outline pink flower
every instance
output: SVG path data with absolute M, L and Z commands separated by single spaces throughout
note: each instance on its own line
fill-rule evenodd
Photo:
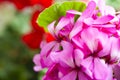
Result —
M 120 80 L 120 62 L 119 64 L 114 66 L 113 70 L 114 72 L 114 77 L 117 79 L 115 80 Z
M 117 73 L 119 69 L 118 64 L 116 68 L 116 66 L 120 61 L 120 41 L 119 36 L 116 36 L 117 29 L 113 19 L 117 16 L 110 14 L 101 15 L 99 16 L 97 15 L 96 4 L 93 0 L 88 5 L 86 9 L 83 13 L 73 10 L 69 10 L 67 11 L 65 16 L 63 16 L 59 19 L 57 23 L 54 21 L 50 24 L 48 25 L 48 29 L 49 31 L 55 39 L 56 40 L 47 43 L 43 41 L 41 44 L 41 49 L 40 54 L 36 55 L 33 60 L 35 64 L 34 71 L 39 71 L 45 68 L 47 68 L 48 69 L 44 77 L 43 76 L 43 80 L 113 80 L 117 79 L 119 80 L 119 76 L 120 74 Z M 75 15 L 80 15 L 80 17 L 75 21 L 74 22 Z M 100 12 L 103 14 L 101 10 Z M 115 71 L 115 75 L 113 74 Z

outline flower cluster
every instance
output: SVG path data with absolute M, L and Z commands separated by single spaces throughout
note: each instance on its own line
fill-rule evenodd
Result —
M 52 23 L 48 25 L 48 29 L 50 33 L 54 36 L 55 40 L 48 43 L 44 41 L 42 42 L 40 47 L 41 49 L 40 54 L 35 55 L 33 60 L 35 64 L 34 69 L 35 71 L 39 71 L 45 68 L 47 68 L 48 69 L 44 77 L 43 76 L 43 80 L 120 80 L 120 52 L 120 19 L 119 15 L 116 15 L 115 10 L 111 7 L 104 4 L 103 0 L 98 0 L 98 2 L 92 1 L 89 2 L 86 9 L 82 13 L 74 10 L 69 10 L 66 12 L 66 16 L 61 17 L 57 23 L 57 21 L 53 21 Z M 76 17 L 76 15 L 78 16 L 80 17 Z

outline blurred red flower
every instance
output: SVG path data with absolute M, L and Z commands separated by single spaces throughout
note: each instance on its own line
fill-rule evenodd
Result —
M 48 42 L 54 39 L 49 33 L 45 33 L 44 29 L 42 27 L 38 26 L 38 24 L 36 22 L 37 18 L 40 13 L 39 9 L 38 11 L 37 9 L 33 14 L 31 20 L 32 27 L 32 31 L 29 33 L 23 35 L 22 37 L 22 41 L 27 45 L 28 45 L 29 48 L 34 49 L 39 49 L 40 42 L 44 39 L 47 39 Z M 18 10 L 22 10 L 24 8 L 31 6 L 31 7 L 35 5 L 39 5 L 43 7 L 41 8 L 42 10 L 48 7 L 52 4 L 53 0 L 0 0 L 0 2 L 7 1 L 7 2 L 11 2 L 15 5 Z
M 31 17 L 32 31 L 31 32 L 25 35 L 23 35 L 22 39 L 24 43 L 25 43 L 32 49 L 39 49 L 40 44 L 41 42 L 44 38 L 48 40 L 46 41 L 52 41 L 54 39 L 49 33 L 45 33 L 44 29 L 37 24 L 36 21 L 38 17 L 38 16 L 40 13 L 40 11 L 38 10 L 34 12 L 32 18 Z M 49 7 L 52 3 L 52 0 L 28 0 L 32 3 L 29 4 L 32 5 L 39 4 L 43 6 L 43 8 Z
M 38 26 L 38 23 L 37 25 L 36 20 L 40 12 L 41 11 L 36 11 L 33 15 L 31 20 L 32 26 L 32 31 L 30 33 L 23 35 L 22 39 L 24 43 L 25 42 L 30 48 L 34 49 L 39 48 L 40 43 L 43 38 L 43 36 L 45 32 L 43 28 Z
M 43 7 L 44 8 L 48 7 L 52 4 L 53 0 L 0 0 L 0 2 L 7 1 L 14 3 L 14 4 L 17 8 L 18 9 L 20 10 L 26 7 L 30 6 L 39 5 Z
M 53 36 L 48 33 L 45 33 L 44 29 L 42 27 L 38 26 L 38 23 L 37 25 L 36 20 L 40 12 L 41 11 L 36 11 L 33 15 L 31 20 L 32 26 L 32 31 L 30 33 L 23 35 L 22 39 L 24 43 L 25 43 L 32 49 L 39 49 L 40 44 L 43 39 L 46 39 L 48 43 L 49 42 L 54 40 L 54 38 L 52 37 Z

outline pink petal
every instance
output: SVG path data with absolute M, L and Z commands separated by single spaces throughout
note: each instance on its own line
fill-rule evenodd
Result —
M 91 1 L 88 5 L 86 9 L 78 19 L 75 24 L 69 36 L 70 38 L 70 39 L 79 33 L 82 29 L 83 23 L 83 19 L 88 18 L 92 16 L 95 9 L 96 5 L 94 1 Z
M 111 28 L 115 28 L 117 26 L 113 24 L 104 24 L 100 25 L 98 24 L 94 24 L 93 27 L 100 28 L 108 28 L 108 30 Z
M 48 43 L 41 49 L 40 56 L 41 57 L 40 62 L 42 67 L 47 67 L 53 64 L 51 61 L 51 58 L 49 56 L 53 48 L 57 42 L 55 41 L 51 41 L 53 42 Z M 46 65 L 46 63 L 47 63 L 47 64 Z
M 79 71 L 78 76 L 79 80 L 92 80 L 88 78 L 84 73 Z
M 104 28 L 101 28 L 101 31 L 108 34 L 108 36 L 111 35 L 109 36 L 113 35 L 118 36 L 116 28 L 112 27 L 106 28 L 108 27 Z
M 71 72 L 64 76 L 61 80 L 75 80 L 77 76 L 77 72 L 75 71 L 71 71 Z
M 88 4 L 87 8 L 86 9 L 82 14 L 80 17 L 81 19 L 82 20 L 86 18 L 88 18 L 92 16 L 94 11 L 96 7 L 96 3 L 94 1 L 90 1 Z
M 73 48 L 72 44 L 68 43 L 70 42 L 63 41 L 62 40 L 61 45 L 63 49 L 62 51 L 54 52 L 53 51 L 50 55 L 53 62 L 60 63 L 61 65 L 65 65 L 66 64 L 71 67 L 75 67 L 74 66 L 73 62 L 74 64 L 73 59 L 72 52 L 73 54 Z
M 109 69 L 106 64 L 100 61 L 100 59 L 96 58 L 94 60 L 94 77 L 98 80 L 107 80 L 105 79 L 109 76 L 108 73 L 109 75 L 108 71 L 109 73 L 108 69 Z
M 69 36 L 71 40 L 75 35 L 77 35 L 82 29 L 83 23 L 81 22 L 76 22 L 75 26 L 73 27 L 72 31 L 71 31 Z
M 56 43 L 54 47 L 53 47 L 51 51 L 53 52 L 61 50 L 60 49 L 60 43 Z
M 85 43 L 88 47 L 92 53 L 93 53 L 93 52 L 98 50 L 99 46 L 101 46 L 101 47 L 105 45 L 108 38 L 108 35 L 103 33 L 99 31 L 97 30 L 99 29 L 89 27 L 89 28 L 83 30 L 81 34 L 81 38 Z M 89 35 L 88 36 L 88 34 L 89 34 Z
M 86 69 L 82 70 L 85 71 L 83 72 L 87 74 L 85 75 L 87 75 L 92 78 L 93 78 L 93 72 L 92 74 L 91 69 L 93 69 L 93 57 L 89 57 L 87 58 L 82 60 L 81 65 L 82 66 Z
M 36 71 L 37 72 L 42 70 L 43 68 L 40 66 L 35 66 L 33 67 L 34 71 Z
M 46 74 L 42 80 L 59 80 L 58 73 L 59 73 L 58 66 L 55 64 L 50 67 L 49 68 Z
M 108 42 L 108 43 L 106 43 L 106 44 L 103 48 L 98 54 L 99 57 L 104 57 L 104 56 L 109 55 L 110 52 L 110 49 L 111 49 L 111 43 Z M 108 43 L 110 43 L 108 44 Z
M 111 15 L 107 15 L 103 16 L 95 20 L 93 24 L 104 24 L 110 22 L 110 19 L 111 21 L 114 17 Z
M 56 21 L 53 21 L 52 23 L 48 25 L 48 31 L 54 36 L 55 36 L 54 29 Z
M 78 67 L 79 67 L 81 63 L 83 58 L 84 58 L 84 55 L 82 51 L 78 49 L 75 49 L 74 52 L 75 58 L 75 62 Z
M 41 53 L 41 57 L 43 55 L 47 56 L 48 55 L 50 50 L 52 50 L 53 46 L 56 46 L 54 45 L 58 42 L 54 41 L 51 41 L 53 42 L 50 42 L 44 46 L 41 50 L 40 55 Z
M 120 80 L 120 66 L 119 65 L 115 65 L 113 69 L 114 71 L 114 75 L 117 80 Z
M 75 10 L 69 10 L 66 12 L 70 14 L 81 15 L 82 13 Z
M 84 20 L 84 23 L 88 25 L 92 25 L 94 21 L 93 18 L 88 18 Z
M 33 63 L 34 61 L 35 65 L 40 65 L 40 54 L 36 54 L 33 58 Z
M 35 71 L 39 71 L 43 69 L 42 68 L 40 62 L 40 54 L 36 54 L 33 59 L 34 65 L 35 63 L 34 69 Z
M 112 42 L 111 53 L 111 60 L 120 60 L 120 39 L 114 38 L 112 38 Z
M 84 29 L 81 34 L 81 37 L 82 39 L 91 51 L 93 54 L 94 49 L 95 51 L 97 47 L 97 43 L 95 43 L 95 39 L 98 34 L 99 34 L 97 29 L 91 28 L 87 28 L 89 29 Z M 88 34 L 89 34 L 89 35 L 88 36 Z
M 62 17 L 59 22 L 55 28 L 55 32 L 57 36 L 59 32 L 59 31 L 63 28 L 70 22 L 69 19 L 70 18 Z
M 74 23 L 74 19 L 75 15 L 81 15 L 82 13 L 75 10 L 68 10 L 66 13 L 66 18 L 69 18 L 69 20 L 73 25 Z
M 46 41 L 41 41 L 40 46 L 40 48 L 44 47 L 47 43 Z
M 82 38 L 81 40 L 79 35 L 76 35 L 76 36 L 72 38 L 73 43 L 80 48 L 85 48 L 83 47 L 84 41 L 83 43 Z

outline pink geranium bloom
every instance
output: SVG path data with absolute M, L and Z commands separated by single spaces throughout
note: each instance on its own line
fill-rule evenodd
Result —
M 39 71 L 45 68 L 47 68 L 48 69 L 44 77 L 43 76 L 43 80 L 113 80 L 117 79 L 119 80 L 119 75 L 117 72 L 119 69 L 118 65 L 117 65 L 120 61 L 120 40 L 118 36 L 116 38 L 117 30 L 116 25 L 113 19 L 117 16 L 110 14 L 104 14 L 104 16 L 101 10 L 102 15 L 99 16 L 97 15 L 96 4 L 93 0 L 88 5 L 86 9 L 83 13 L 73 10 L 69 10 L 67 11 L 65 16 L 63 16 L 59 19 L 57 23 L 54 21 L 50 24 L 48 25 L 48 29 L 49 31 L 55 39 L 56 40 L 46 43 L 48 42 L 43 41 L 41 44 L 41 52 L 35 56 L 33 60 L 35 64 L 34 71 Z M 74 22 L 75 15 L 80 15 L 80 17 L 75 21 Z M 115 75 L 113 74 L 115 71 Z
M 74 38 L 76 39 L 73 39 L 73 40 L 78 47 L 82 49 L 83 53 L 85 58 L 82 63 L 82 64 L 85 68 L 87 64 L 86 65 L 84 61 L 86 61 L 90 63 L 90 66 L 94 66 L 95 67 L 91 67 L 90 70 L 93 71 L 92 73 L 94 77 L 95 80 L 100 79 L 100 80 L 105 79 L 103 80 L 108 80 L 109 77 L 109 80 L 111 80 L 110 77 L 112 75 L 107 72 L 111 71 L 111 68 L 108 69 L 107 67 L 108 67 L 106 63 L 104 62 L 103 64 L 102 59 L 102 57 L 106 57 L 108 54 L 100 52 L 106 47 L 105 45 L 109 44 L 107 43 L 109 39 L 108 38 L 107 34 L 105 34 L 101 32 L 100 33 L 97 29 L 93 28 L 87 28 L 89 29 L 85 29 L 81 32 L 82 33 Z M 79 46 L 80 45 L 77 44 L 84 44 Z M 99 68 L 99 70 L 95 70 L 97 69 Z M 78 38 L 76 37 L 80 37 Z M 81 40 L 80 38 L 81 37 Z M 82 43 L 79 43 L 80 42 Z M 87 60 L 88 59 L 90 60 Z

